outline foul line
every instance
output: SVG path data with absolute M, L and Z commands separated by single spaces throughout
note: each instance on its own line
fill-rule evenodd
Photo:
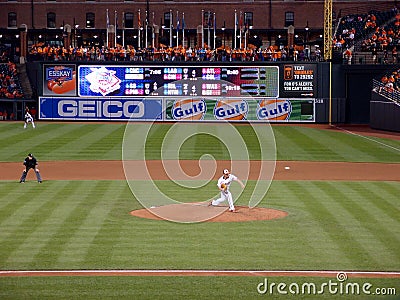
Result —
M 139 276 L 238 276 L 279 277 L 336 277 L 340 274 L 345 273 L 348 278 L 400 278 L 400 272 L 372 271 L 297 271 L 293 270 L 289 271 L 279 270 L 250 270 L 246 271 L 242 270 L 58 270 L 60 271 L 54 270 L 10 270 L 8 271 L 0 271 L 0 277 L 31 277 L 54 276 Z
M 361 135 L 351 131 L 345 129 L 334 125 L 332 125 L 332 126 L 349 134 L 357 136 L 368 140 L 379 144 L 388 148 L 390 148 L 396 151 L 399 151 L 400 153 L 400 149 L 384 143 L 368 137 L 364 135 Z

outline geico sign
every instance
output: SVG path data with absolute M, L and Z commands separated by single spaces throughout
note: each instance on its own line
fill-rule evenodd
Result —
M 122 101 L 114 100 L 108 101 L 84 100 L 86 101 L 68 100 L 62 100 L 58 102 L 58 112 L 59 116 L 64 117 L 92 117 L 97 118 L 101 117 L 112 118 L 118 118 L 122 117 L 133 118 L 140 118 L 144 116 L 144 103 L 140 101 Z

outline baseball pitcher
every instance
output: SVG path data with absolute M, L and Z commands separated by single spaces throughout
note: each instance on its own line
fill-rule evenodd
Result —
M 234 206 L 232 195 L 230 191 L 229 190 L 230 185 L 233 181 L 237 181 L 241 186 L 243 188 L 245 187 L 242 181 L 232 174 L 230 172 L 228 169 L 224 169 L 223 174 L 218 180 L 217 186 L 218 188 L 221 192 L 221 196 L 219 199 L 211 201 L 212 202 L 208 205 L 214 206 L 218 205 L 224 201 L 227 200 L 229 205 L 229 211 L 232 212 L 236 212 L 236 210 Z

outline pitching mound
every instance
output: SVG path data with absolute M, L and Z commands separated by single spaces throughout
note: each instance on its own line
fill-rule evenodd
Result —
M 137 217 L 155 220 L 164 220 L 162 219 L 173 220 L 179 222 L 200 222 L 206 220 L 206 222 L 246 222 L 251 221 L 272 220 L 286 217 L 288 214 L 287 212 L 275 209 L 258 207 L 252 208 L 241 206 L 236 206 L 236 213 L 229 212 L 227 206 L 216 206 L 210 207 L 203 203 L 187 203 L 183 204 L 174 204 L 131 211 L 130 214 Z M 211 209 L 217 216 L 211 219 L 208 218 Z

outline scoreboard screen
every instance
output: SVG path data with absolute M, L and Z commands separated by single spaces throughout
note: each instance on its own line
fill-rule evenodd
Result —
M 78 69 L 78 95 L 82 97 L 97 97 L 101 96 L 114 97 L 126 97 L 143 96 L 147 97 L 180 96 L 185 97 L 204 96 L 279 98 L 279 66 L 273 66 L 209 66 L 126 66 L 104 65 L 100 66 L 88 65 L 80 65 Z

